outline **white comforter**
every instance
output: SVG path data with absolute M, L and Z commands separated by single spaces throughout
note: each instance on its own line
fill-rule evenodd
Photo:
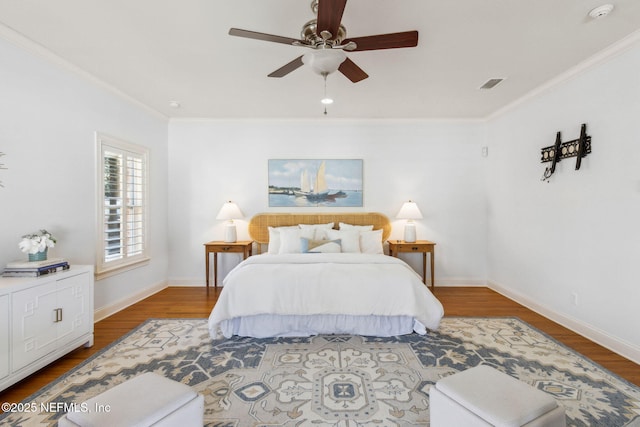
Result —
M 261 255 L 248 258 L 231 271 L 224 280 L 224 286 L 219 298 L 209 318 L 209 331 L 213 339 L 222 338 L 221 323 L 239 317 L 269 314 L 282 315 L 339 315 L 344 314 L 356 316 L 410 316 L 426 328 L 436 330 L 444 313 L 442 305 L 428 289 L 412 268 L 400 259 L 384 255 L 337 253 L 314 254 Z

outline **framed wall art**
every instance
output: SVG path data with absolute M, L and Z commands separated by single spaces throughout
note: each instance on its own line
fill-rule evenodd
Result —
M 268 175 L 269 207 L 363 207 L 363 159 L 269 159 L 268 164 Z

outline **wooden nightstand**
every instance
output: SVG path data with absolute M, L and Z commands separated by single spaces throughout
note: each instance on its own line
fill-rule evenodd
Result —
M 416 242 L 410 243 L 400 240 L 388 240 L 389 248 L 389 255 L 397 257 L 400 252 L 412 253 L 411 252 L 423 254 L 423 281 L 426 285 L 426 254 L 430 253 L 430 262 L 431 284 L 432 290 L 435 286 L 434 277 L 434 251 L 435 243 L 427 240 L 417 240 Z
M 209 257 L 210 252 L 214 254 L 214 287 L 217 288 L 217 253 L 243 253 L 243 259 L 246 259 L 252 255 L 252 245 L 253 241 L 238 241 L 233 243 L 229 243 L 221 241 L 212 241 L 204 244 L 205 248 L 206 279 L 207 290 L 209 287 L 209 278 L 210 274 Z

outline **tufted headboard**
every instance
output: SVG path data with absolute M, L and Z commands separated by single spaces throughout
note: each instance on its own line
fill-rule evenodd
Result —
M 248 230 L 251 238 L 259 244 L 267 244 L 269 241 L 269 234 L 268 227 L 274 227 L 289 226 L 301 224 L 323 224 L 334 222 L 334 228 L 337 229 L 340 222 L 355 225 L 373 225 L 374 230 L 383 229 L 382 238 L 383 243 L 389 237 L 392 227 L 390 221 L 384 214 L 373 212 L 352 212 L 350 213 L 260 213 L 255 215 L 250 221 Z

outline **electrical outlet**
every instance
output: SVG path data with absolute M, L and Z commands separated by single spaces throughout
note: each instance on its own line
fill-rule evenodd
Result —
M 579 305 L 578 294 L 576 292 L 572 292 L 572 301 L 574 306 L 578 306 Z
M 483 146 L 481 152 L 483 157 L 487 157 L 488 155 L 488 146 Z

